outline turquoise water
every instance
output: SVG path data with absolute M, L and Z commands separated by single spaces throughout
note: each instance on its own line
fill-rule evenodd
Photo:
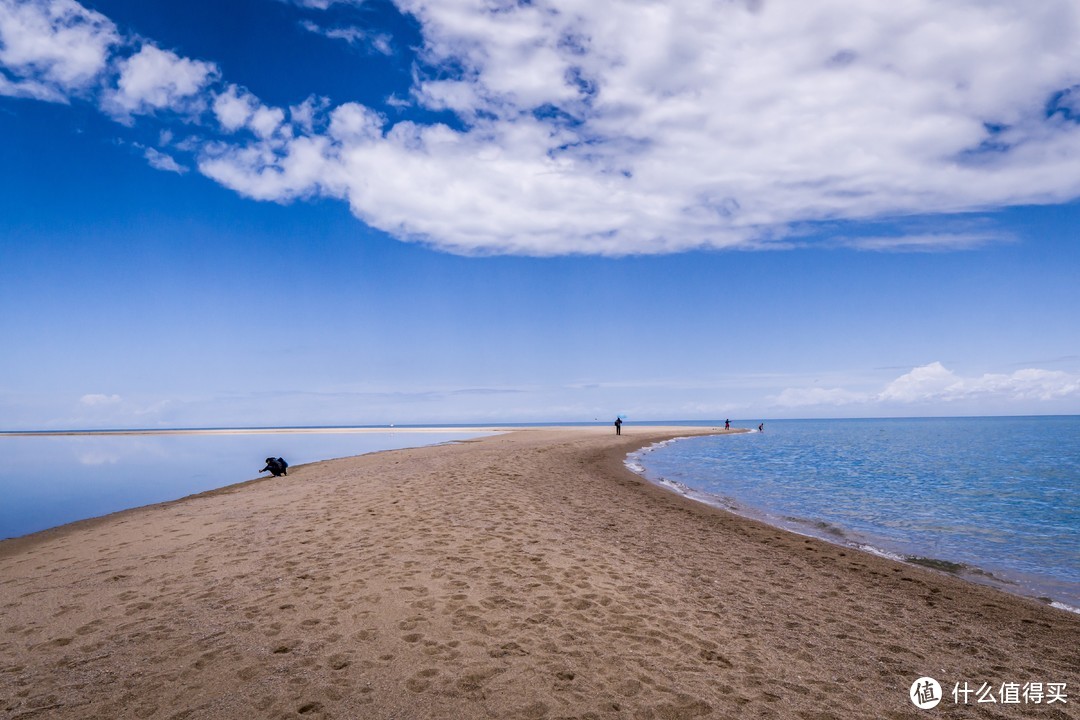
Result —
M 1080 605 L 1080 416 L 1054 417 L 770 421 L 762 434 L 682 439 L 632 456 L 628 462 L 650 478 L 686 494 L 789 529 L 890 556 L 934 563 L 968 578 L 1032 596 L 1048 597 L 1077 609 Z
M 278 433 L 202 435 L 164 435 L 0 436 L 0 539 L 19 536 L 74 521 L 148 504 L 171 500 L 259 477 L 267 457 L 284 457 L 291 466 L 333 458 L 468 439 L 481 434 L 448 430 L 444 433 Z

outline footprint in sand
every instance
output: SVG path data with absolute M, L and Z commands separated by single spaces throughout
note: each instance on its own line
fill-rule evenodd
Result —
M 431 686 L 431 679 L 438 675 L 439 670 L 434 668 L 427 668 L 419 672 L 407 681 L 405 686 L 411 691 L 417 693 L 425 692 Z

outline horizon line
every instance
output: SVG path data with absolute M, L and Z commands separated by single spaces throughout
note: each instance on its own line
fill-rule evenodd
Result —
M 0 436 L 120 435 L 128 434 L 273 433 L 291 433 L 339 431 L 374 431 L 391 432 L 396 431 L 473 430 L 484 431 L 491 428 L 523 428 L 537 426 L 585 426 L 608 425 L 607 421 L 594 420 L 590 421 L 533 421 L 478 423 L 418 423 L 396 424 L 322 425 L 167 427 L 151 428 L 88 428 L 0 430 Z M 1080 417 L 1080 413 L 1055 413 L 1047 414 L 961 415 L 869 416 L 833 417 L 803 417 L 761 418 L 758 422 L 776 422 L 822 420 L 848 421 L 853 420 L 920 420 L 943 419 L 1020 418 Z M 659 419 L 635 421 L 624 418 L 624 423 L 643 425 L 657 425 L 699 423 L 706 425 L 725 422 L 717 418 L 689 419 Z M 745 417 L 735 421 L 748 421 Z

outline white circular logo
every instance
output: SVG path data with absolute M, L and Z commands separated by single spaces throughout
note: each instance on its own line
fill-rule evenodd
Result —
M 911 700 L 915 706 L 921 709 L 930 709 L 936 707 L 940 702 L 942 698 L 942 693 L 940 684 L 935 679 L 928 677 L 921 677 L 914 682 L 911 687 L 909 693 Z

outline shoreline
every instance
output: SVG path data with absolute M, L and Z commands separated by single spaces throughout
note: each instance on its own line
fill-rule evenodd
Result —
M 629 452 L 666 438 L 719 433 L 713 428 L 632 427 L 618 438 L 606 428 L 516 430 L 451 445 L 394 450 L 301 466 L 285 478 L 265 478 L 0 543 L 0 699 L 10 717 L 488 717 L 833 717 L 909 716 L 908 685 L 923 675 L 935 676 L 949 692 L 954 681 L 1076 683 L 1080 619 L 1018 596 L 791 533 L 679 496 L 636 475 L 623 465 Z M 1008 717 L 1075 717 L 1073 703 L 994 707 Z M 957 704 L 950 716 L 983 716 L 981 706 Z
M 645 453 L 684 438 L 673 438 L 630 452 L 625 463 L 629 470 L 651 484 L 688 500 L 796 535 L 812 538 L 849 550 L 909 565 L 919 566 L 972 583 L 996 589 L 1014 596 L 1036 601 L 1061 611 L 1080 615 L 1080 607 L 1058 597 L 1052 596 L 1053 579 L 1034 576 L 1022 576 L 1002 570 L 992 571 L 980 566 L 926 555 L 910 554 L 878 546 L 869 542 L 849 536 L 850 530 L 817 520 L 790 516 L 779 517 L 759 508 L 741 504 L 734 500 L 664 478 L 652 479 L 644 466 L 637 462 Z M 1025 588 L 1032 592 L 1021 592 Z
M 700 489 L 660 476 L 653 476 L 643 463 L 647 454 L 683 439 L 676 437 L 646 446 L 630 453 L 625 462 L 628 469 L 649 483 L 692 501 L 801 536 L 814 538 L 848 550 L 865 553 L 897 562 L 926 568 L 973 583 L 997 589 L 1012 595 L 1038 601 L 1057 610 L 1080 615 L 1080 589 L 1073 583 L 1050 576 L 1027 573 L 983 564 L 978 561 L 959 561 L 933 555 L 933 550 L 910 543 L 907 549 L 891 545 L 886 541 L 818 518 L 786 514 L 745 503 L 738 499 Z
M 1050 594 L 1047 581 L 1042 578 L 1020 580 L 1005 571 L 992 571 L 979 566 L 926 555 L 906 554 L 848 537 L 847 530 L 830 525 L 814 532 L 816 520 L 788 517 L 782 522 L 762 510 L 725 501 L 721 498 L 676 482 L 665 480 L 655 481 L 642 474 L 644 480 L 667 491 L 695 502 L 802 537 L 813 538 L 847 550 L 927 569 L 971 583 L 995 589 L 1013 596 L 1035 601 L 1057 610 L 1080 615 L 1080 608 Z M 1033 592 L 1022 592 L 1019 588 L 1029 586 Z
M 279 432 L 269 429 L 184 429 L 85 431 L 37 431 L 0 437 L 0 448 L 6 451 L 7 470 L 0 473 L 0 492 L 9 502 L 0 505 L 0 540 L 16 538 L 74 522 L 100 517 L 127 509 L 175 500 L 241 482 L 261 466 L 266 455 L 284 455 L 295 465 L 362 454 L 379 450 L 441 443 L 493 433 L 443 430 L 428 426 L 418 426 L 405 432 L 383 431 L 372 428 L 350 428 L 329 432 L 307 429 Z

